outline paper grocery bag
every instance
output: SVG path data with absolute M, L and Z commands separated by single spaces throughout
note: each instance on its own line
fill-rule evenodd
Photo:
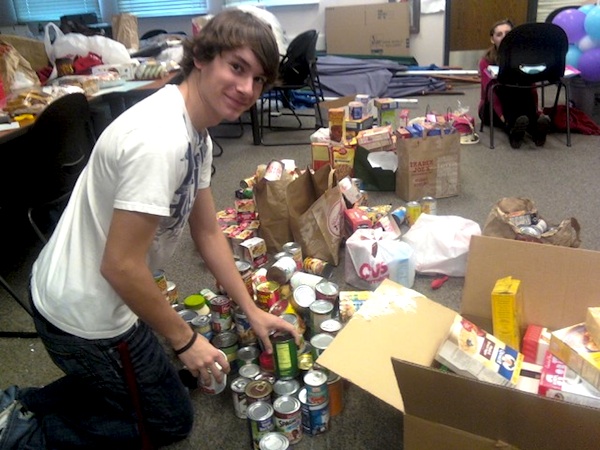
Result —
M 330 165 L 326 165 L 313 173 L 307 170 L 287 186 L 287 199 L 290 221 L 290 225 L 294 241 L 301 244 L 303 255 L 324 260 L 336 266 L 339 264 L 339 250 L 342 240 L 342 221 L 345 207 L 340 189 L 337 185 L 335 174 Z
M 396 172 L 396 195 L 407 201 L 418 200 L 425 196 L 431 196 L 435 198 L 443 198 L 458 195 L 460 191 L 460 135 L 457 133 L 428 136 L 420 138 L 397 139 L 398 168 Z
M 139 47 L 139 41 L 138 20 L 135 15 L 127 13 L 121 13 L 123 14 L 113 15 L 112 20 L 112 31 L 113 39 L 125 45 L 126 49 L 132 49 L 137 50 Z
M 256 207 L 259 215 L 260 223 L 259 234 L 265 241 L 268 251 L 274 253 L 281 251 L 284 244 L 293 240 L 290 224 L 287 200 L 286 189 L 288 185 L 291 181 L 291 177 L 284 177 L 282 180 L 270 181 L 263 178 L 253 187 L 253 193 Z

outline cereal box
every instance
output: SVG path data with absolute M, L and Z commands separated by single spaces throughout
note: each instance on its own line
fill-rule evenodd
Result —
M 345 140 L 346 129 L 345 126 L 345 108 L 330 108 L 328 112 L 329 120 L 329 124 L 330 140 L 337 142 L 344 142 Z
M 520 281 L 511 277 L 507 277 L 497 280 L 491 294 L 492 307 L 493 335 L 513 348 L 519 349 L 521 337 L 520 332 L 522 301 L 522 297 L 520 287 Z
M 523 359 L 523 355 L 519 352 L 464 318 L 457 315 L 446 339 L 439 348 L 435 358 L 438 362 L 447 367 L 452 371 L 458 374 L 483 381 L 513 387 L 517 385 Z

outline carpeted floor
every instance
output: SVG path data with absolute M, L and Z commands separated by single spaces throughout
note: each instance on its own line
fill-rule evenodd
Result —
M 496 132 L 496 149 L 488 148 L 489 136 L 487 128 L 481 134 L 479 144 L 461 146 L 461 195 L 438 200 L 438 215 L 457 215 L 471 219 L 483 226 L 492 205 L 502 197 L 526 197 L 533 200 L 548 223 L 555 224 L 568 217 L 576 217 L 581 225 L 582 248 L 600 251 L 599 202 L 596 196 L 599 185 L 600 161 L 600 137 L 572 134 L 572 147 L 567 147 L 565 134 L 551 134 L 543 148 L 538 148 L 529 140 L 518 150 L 510 149 L 506 135 Z M 402 448 L 402 413 L 355 386 L 345 388 L 345 407 L 340 415 L 331 419 L 331 431 L 314 437 L 305 436 L 295 449 L 342 449 Z M 299 168 L 310 164 L 309 131 L 273 134 L 268 139 L 289 139 L 292 134 L 306 144 L 290 146 L 254 146 L 249 126 L 241 138 L 221 137 L 238 131 L 228 126 L 222 126 L 212 132 L 224 149 L 223 155 L 215 159 L 216 172 L 212 184 L 217 209 L 233 206 L 234 193 L 242 179 L 252 175 L 257 165 L 276 159 L 294 159 Z M 196 423 L 190 438 L 169 447 L 173 449 L 250 449 L 250 437 L 247 424 L 235 416 L 230 391 L 213 398 L 196 391 L 191 394 L 196 408 Z M 61 375 L 50 361 L 38 339 L 0 338 L 0 388 L 13 384 L 23 386 L 44 385 Z M 28 271 L 40 247 L 20 217 L 3 217 L 5 250 L 0 274 L 25 298 Z M 165 269 L 168 278 L 177 284 L 181 297 L 215 285 L 214 279 L 206 271 L 189 238 L 184 236 L 172 261 Z M 465 95 L 430 95 L 418 98 L 418 105 L 410 110 L 411 117 L 422 116 L 427 108 L 444 113 L 448 107 L 456 108 L 459 101 L 475 115 L 479 97 L 479 85 L 454 86 Z M 439 290 L 431 290 L 431 277 L 417 276 L 414 289 L 455 310 L 459 310 L 463 283 L 463 278 L 452 278 Z M 31 320 L 4 291 L 0 291 L 0 330 L 31 329 Z M 392 192 L 369 192 L 369 203 L 373 205 L 390 203 L 395 207 L 405 203 Z M 353 290 L 342 278 L 343 261 L 332 276 L 342 289 Z

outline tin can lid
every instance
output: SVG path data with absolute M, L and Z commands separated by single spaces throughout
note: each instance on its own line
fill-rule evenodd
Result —
M 236 393 L 243 393 L 247 385 L 251 380 L 247 378 L 241 376 L 239 377 L 238 377 L 232 381 L 230 386 L 232 391 Z
M 222 295 L 217 295 L 211 299 L 210 302 L 211 305 L 224 305 L 228 303 L 232 303 L 228 296 Z
M 304 308 L 309 308 L 311 304 L 315 301 L 316 297 L 316 293 L 310 286 L 306 285 L 300 285 L 294 289 L 293 293 L 293 297 L 295 302 L 299 307 Z
M 299 382 L 293 378 L 289 380 L 278 380 L 274 383 L 273 388 L 274 391 L 277 395 L 282 396 L 287 395 L 291 395 L 295 393 L 299 390 L 300 386 Z
M 332 342 L 334 338 L 330 335 L 325 333 L 320 333 L 315 335 L 310 339 L 310 343 L 312 347 L 319 349 L 325 349 Z
M 316 300 L 310 304 L 310 311 L 311 311 L 318 314 L 326 314 L 330 313 L 333 309 L 334 306 L 333 303 L 327 300 Z
M 178 311 L 178 313 L 182 318 L 185 321 L 189 323 L 189 322 L 199 315 L 197 313 L 195 310 L 189 309 L 184 309 L 180 311 Z
M 284 257 L 290 257 L 294 256 L 290 253 L 286 251 L 282 251 L 277 253 L 274 255 L 275 262 L 276 261 Z
M 272 305 L 268 312 L 277 316 L 280 316 L 287 310 L 289 303 L 287 299 L 281 299 L 279 300 Z
M 206 300 L 204 296 L 200 294 L 192 294 L 184 299 L 184 304 L 187 308 L 197 310 L 201 309 L 205 304 L 206 306 Z
M 336 319 L 328 319 L 323 321 L 320 325 L 321 330 L 327 333 L 335 333 L 341 330 L 342 326 L 341 322 Z
M 327 280 L 323 280 L 316 285 L 315 290 L 320 293 L 329 296 L 336 295 L 340 292 L 339 291 L 338 285 L 332 282 Z
M 276 412 L 285 414 L 289 414 L 297 412 L 300 408 L 300 402 L 297 398 L 288 395 L 284 395 L 277 398 L 273 403 L 273 407 Z
M 254 379 L 260 372 L 260 368 L 258 364 L 251 363 L 249 364 L 245 364 L 240 367 L 238 371 L 239 375 L 245 378 L 250 379 Z
M 251 398 L 262 398 L 268 396 L 272 393 L 273 389 L 271 383 L 267 380 L 262 379 L 258 380 L 253 380 L 249 382 L 245 389 L 245 394 Z
M 238 349 L 237 356 L 238 354 L 238 359 L 242 360 L 242 361 L 255 359 L 259 357 L 259 351 L 257 347 L 253 346 L 246 346 Z
M 304 381 L 305 385 L 310 386 L 319 386 L 325 384 L 327 381 L 327 375 L 323 371 L 317 370 L 309 370 L 304 377 Z
M 225 331 L 219 333 L 214 336 L 211 342 L 215 347 L 219 348 L 223 348 L 230 347 L 238 343 L 238 336 L 235 332 L 229 331 Z
M 249 270 L 251 270 L 252 266 L 250 262 L 243 260 L 236 260 L 235 263 L 237 270 L 241 273 L 243 273 Z
M 257 421 L 263 420 L 267 419 L 272 416 L 273 412 L 273 407 L 269 403 L 262 401 L 257 401 L 250 404 L 247 409 L 247 415 L 249 419 Z
M 289 439 L 283 434 L 279 432 L 268 432 L 260 438 L 259 445 L 259 450 L 287 450 L 289 447 Z

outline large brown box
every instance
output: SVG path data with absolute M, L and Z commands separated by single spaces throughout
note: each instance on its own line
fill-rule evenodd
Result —
M 325 23 L 327 54 L 352 55 L 410 56 L 409 6 L 407 2 L 393 3 L 327 7 L 325 11 Z

